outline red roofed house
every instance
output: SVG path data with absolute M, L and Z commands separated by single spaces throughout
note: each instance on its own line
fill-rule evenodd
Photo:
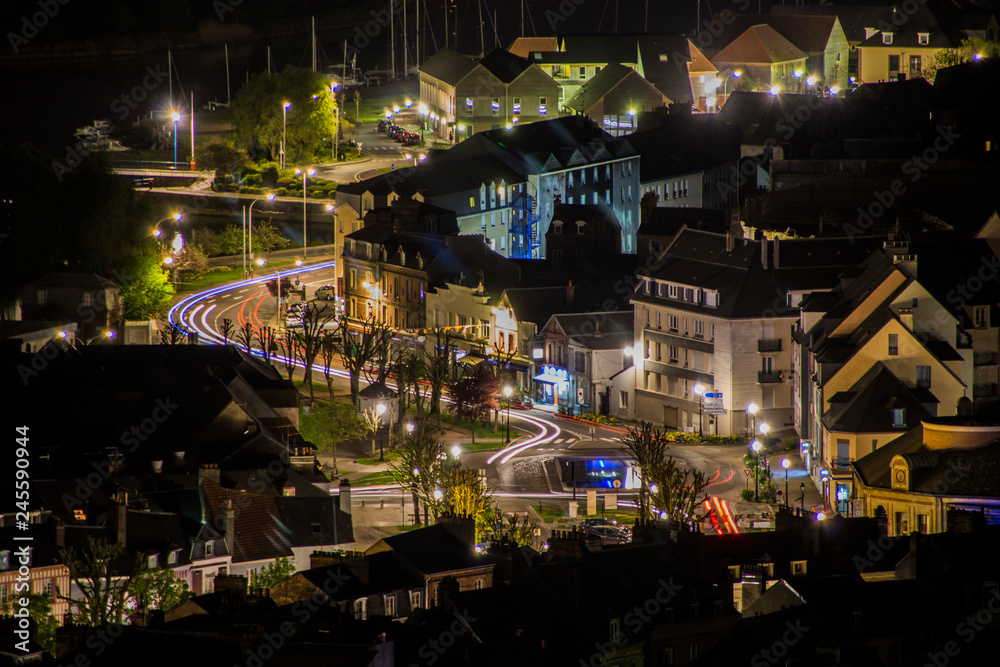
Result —
M 742 71 L 740 89 L 747 90 L 767 91 L 773 86 L 778 86 L 783 91 L 797 91 L 798 79 L 794 76 L 797 70 L 805 71 L 807 55 L 768 25 L 756 25 L 748 29 L 728 46 L 718 53 L 713 60 L 714 65 L 720 69 L 737 68 Z

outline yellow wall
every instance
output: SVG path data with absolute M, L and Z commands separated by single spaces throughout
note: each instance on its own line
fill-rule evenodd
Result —
M 897 46 L 877 46 L 859 47 L 859 70 L 861 81 L 865 83 L 875 83 L 889 80 L 889 55 L 895 55 L 900 56 L 900 72 L 907 74 L 907 78 L 912 78 L 910 71 L 910 57 L 920 55 L 921 59 L 921 69 L 926 68 L 931 62 L 934 55 L 942 49 L 926 47 L 914 47 L 903 45 Z

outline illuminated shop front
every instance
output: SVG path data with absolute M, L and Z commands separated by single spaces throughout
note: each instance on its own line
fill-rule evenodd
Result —
M 536 384 L 536 401 L 556 406 L 567 404 L 569 397 L 569 372 L 563 368 L 547 365 L 542 367 L 542 373 L 534 377 Z

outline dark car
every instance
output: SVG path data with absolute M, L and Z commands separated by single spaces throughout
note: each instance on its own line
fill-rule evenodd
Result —
M 591 535 L 595 535 L 600 538 L 602 545 L 627 544 L 630 540 L 629 535 L 615 525 L 597 525 L 587 529 L 586 532 Z

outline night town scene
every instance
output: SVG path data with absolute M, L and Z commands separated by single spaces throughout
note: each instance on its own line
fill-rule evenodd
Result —
M 1000 0 L 6 0 L 0 7 L 0 407 L 6 456 L 0 466 L 0 667 L 224 667 L 988 667 L 1000 657 Z

